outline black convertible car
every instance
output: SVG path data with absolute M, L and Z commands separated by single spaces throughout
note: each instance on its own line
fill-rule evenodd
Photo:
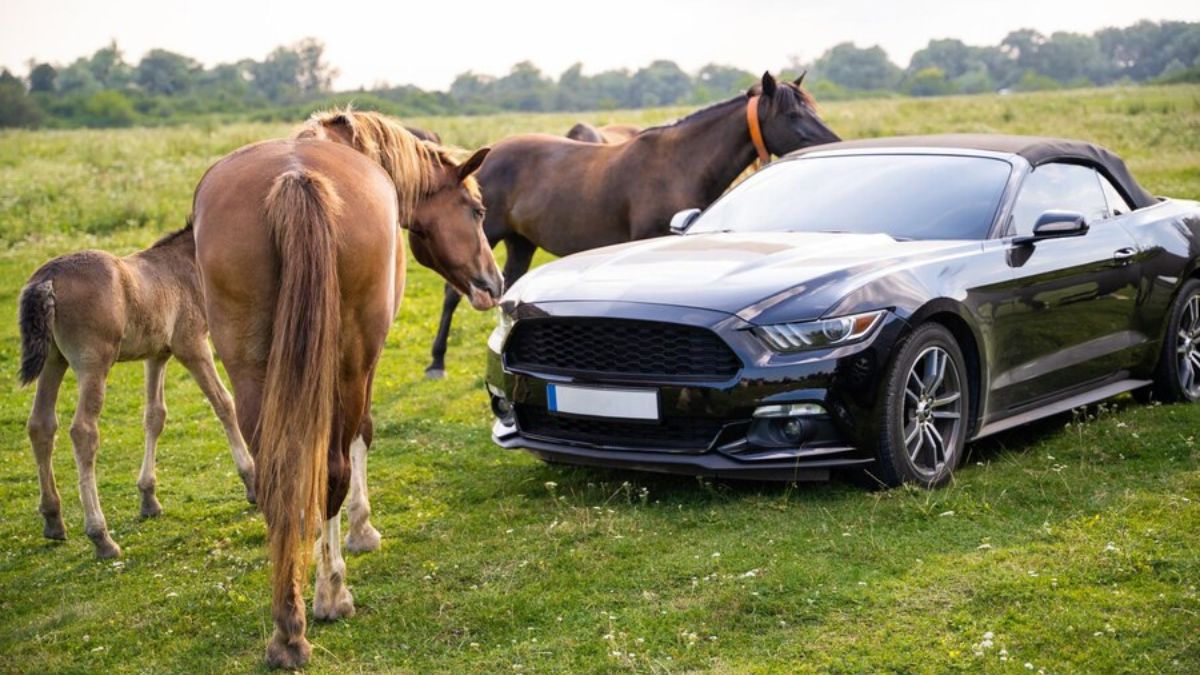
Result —
M 910 481 L 930 488 L 947 482 L 971 440 L 1127 391 L 1172 402 L 1200 398 L 1200 204 L 1154 197 L 1141 188 L 1117 156 L 1090 143 L 1029 137 L 950 135 L 841 142 L 795 152 L 750 177 L 705 211 L 676 214 L 672 236 L 594 250 L 545 265 L 522 278 L 503 299 L 499 324 L 491 336 L 487 384 L 495 414 L 494 441 L 504 447 L 523 447 L 546 461 L 756 479 L 823 479 L 834 469 L 861 468 L 888 486 Z

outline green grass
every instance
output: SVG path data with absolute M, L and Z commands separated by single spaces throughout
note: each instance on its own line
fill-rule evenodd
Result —
M 792 486 L 730 484 L 626 473 L 555 468 L 491 445 L 481 374 L 491 314 L 459 311 L 444 382 L 422 380 L 441 295 L 435 275 L 413 265 L 406 302 L 392 332 L 375 387 L 376 440 L 370 470 L 375 523 L 385 536 L 380 552 L 348 557 L 349 581 L 360 613 L 348 622 L 311 626 L 315 672 L 613 671 L 678 672 L 904 671 L 1079 672 L 1197 672 L 1200 668 L 1200 408 L 1138 405 L 1125 398 L 1073 419 L 1060 417 L 974 445 L 954 485 L 939 491 L 866 492 L 840 483 Z M 18 348 L 15 320 L 0 332 L 0 508 L 0 671 L 242 671 L 259 669 L 270 628 L 263 523 L 245 503 L 219 424 L 180 365 L 171 363 L 167 382 L 168 424 L 159 446 L 160 519 L 139 521 L 135 482 L 141 454 L 141 367 L 133 363 L 115 368 L 101 425 L 100 494 L 123 559 L 97 562 L 83 530 L 69 440 L 62 429 L 55 463 L 70 540 L 64 544 L 42 540 L 35 469 L 23 428 L 32 393 L 14 385 Z M 250 140 L 284 133 L 284 126 L 237 125 L 224 128 L 0 133 L 0 303 L 15 317 L 16 296 L 27 275 L 48 256 L 88 246 L 129 253 L 183 222 L 195 181 L 214 158 Z M 1040 133 L 1093 139 L 1123 153 L 1142 182 L 1155 193 L 1200 198 L 1200 88 L 1183 86 L 1024 95 L 830 103 L 822 111 L 843 137 L 954 130 Z M 414 119 L 468 148 L 522 130 L 566 131 L 574 115 Z M 596 122 L 666 120 L 681 110 L 578 116 Z M 68 376 L 59 408 L 64 428 L 74 407 L 73 378 Z

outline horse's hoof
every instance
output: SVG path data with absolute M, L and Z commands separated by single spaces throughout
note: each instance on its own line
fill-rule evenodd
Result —
M 301 635 L 296 642 L 292 643 L 285 642 L 277 638 L 273 638 L 268 644 L 266 658 L 268 667 L 292 670 L 300 669 L 307 664 L 311 655 L 311 644 Z
M 428 380 L 441 380 L 446 378 L 446 373 L 444 368 L 431 368 L 426 369 L 424 377 Z
M 355 613 L 353 598 L 346 587 L 342 586 L 337 593 L 335 599 L 329 600 L 322 599 L 329 594 L 320 592 L 314 597 L 313 614 L 315 619 L 323 621 L 332 621 L 352 617 Z
M 108 559 L 120 557 L 122 552 L 119 546 L 110 539 L 95 542 L 96 555 L 98 559 Z
M 249 504 L 257 504 L 255 474 L 252 468 L 245 472 L 239 471 L 239 476 L 245 488 L 245 497 Z
M 162 514 L 162 506 L 154 496 L 143 497 L 140 513 L 142 519 L 154 518 Z
M 367 524 L 359 531 L 352 531 L 345 537 L 345 546 L 350 552 L 357 553 L 364 553 L 374 551 L 380 547 L 381 539 L 380 533 L 371 525 Z
M 43 535 L 46 539 L 61 541 L 65 541 L 67 538 L 63 521 L 60 517 L 55 520 L 46 519 L 44 524 Z

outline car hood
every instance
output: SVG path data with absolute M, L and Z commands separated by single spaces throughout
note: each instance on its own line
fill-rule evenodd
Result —
M 526 302 L 602 301 L 661 304 L 701 308 L 736 314 L 749 321 L 779 302 L 809 295 L 813 302 L 804 302 L 799 320 L 819 317 L 832 303 L 860 284 L 891 269 L 980 248 L 980 242 L 954 241 L 898 241 L 882 234 L 810 233 L 773 232 L 769 233 L 721 233 L 669 236 L 591 250 L 551 262 L 525 275 L 505 299 Z

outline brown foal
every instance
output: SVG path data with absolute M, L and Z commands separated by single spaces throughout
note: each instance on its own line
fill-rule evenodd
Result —
M 98 419 L 103 405 L 108 372 L 116 361 L 145 361 L 145 453 L 138 483 L 142 517 L 156 516 L 163 510 L 156 496 L 155 454 L 165 421 L 164 382 L 166 362 L 174 355 L 193 375 L 221 421 L 249 501 L 255 502 L 254 465 L 237 424 L 233 401 L 217 375 L 209 345 L 195 255 L 194 233 L 191 225 L 165 237 L 147 249 L 123 258 L 99 251 L 82 251 L 53 259 L 37 269 L 21 293 L 19 319 L 22 338 L 21 381 L 26 384 L 38 381 L 28 429 L 39 471 L 44 536 L 51 539 L 66 539 L 51 459 L 57 429 L 56 400 L 67 367 L 77 372 L 79 399 L 70 430 L 79 477 L 79 491 L 85 518 L 85 530 L 100 558 L 116 557 L 122 552 L 110 536 L 97 491 L 94 465 L 99 447 Z

